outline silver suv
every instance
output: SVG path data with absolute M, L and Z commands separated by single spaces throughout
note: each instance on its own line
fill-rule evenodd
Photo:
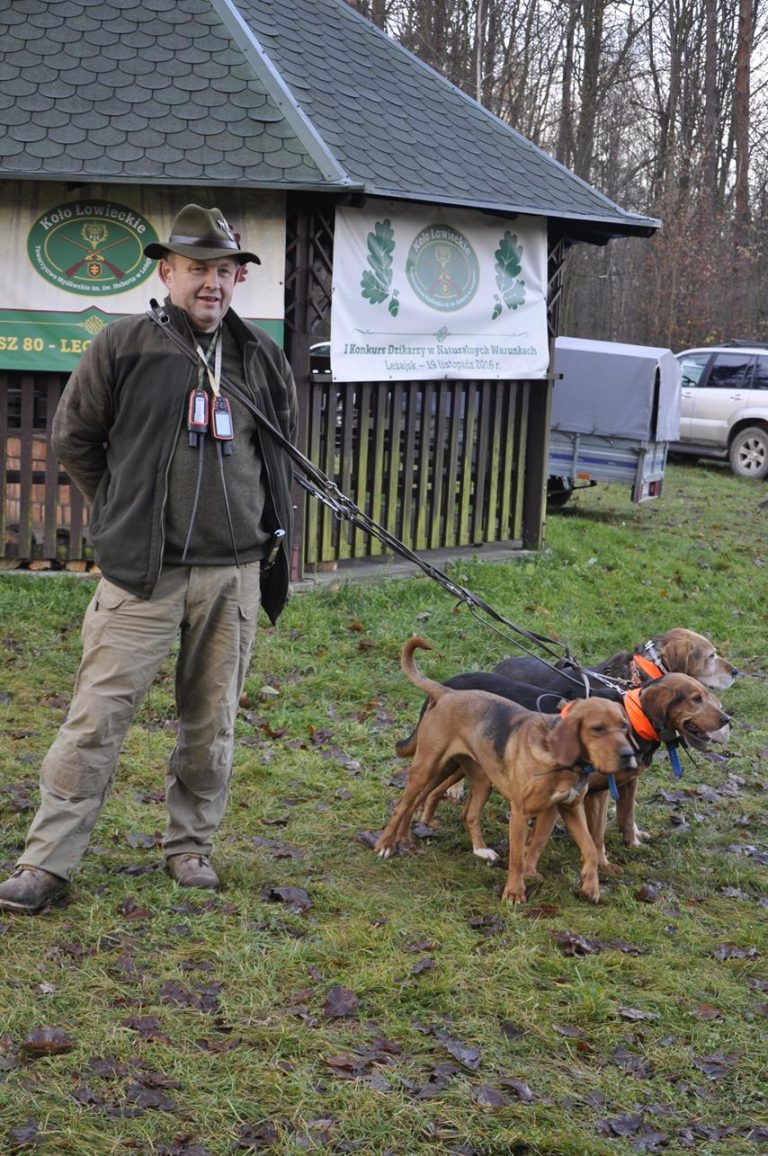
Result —
M 723 345 L 684 351 L 676 356 L 681 366 L 681 396 L 680 441 L 669 446 L 671 453 L 727 459 L 734 474 L 759 479 L 768 477 L 768 346 L 734 341 Z

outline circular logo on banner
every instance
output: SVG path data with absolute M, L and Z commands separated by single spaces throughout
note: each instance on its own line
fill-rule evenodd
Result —
M 441 311 L 452 311 L 460 309 L 472 299 L 479 285 L 479 261 L 471 245 L 463 234 L 450 225 L 434 224 L 422 229 L 412 243 L 406 261 L 406 274 L 414 292 L 428 306 Z
M 143 245 L 159 241 L 155 231 L 145 217 L 130 208 L 110 202 L 81 201 L 59 205 L 39 217 L 30 231 L 27 244 L 28 254 L 33 265 L 46 281 L 66 291 L 86 295 L 112 295 L 130 290 L 148 278 L 156 263 L 143 255 Z

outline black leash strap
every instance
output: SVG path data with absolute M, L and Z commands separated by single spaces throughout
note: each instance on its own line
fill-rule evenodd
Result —
M 259 424 L 290 458 L 304 476 L 297 479 L 305 490 L 332 510 L 335 515 L 351 522 L 415 565 L 473 612 L 481 612 L 519 636 L 512 640 L 522 651 L 532 654 L 519 639 L 524 639 L 558 661 L 564 658 L 573 661 L 566 644 L 513 624 L 481 598 L 454 582 L 440 570 L 422 558 L 396 537 L 361 511 L 352 500 L 341 492 L 333 481 L 317 467 L 260 411 L 254 401 L 222 373 L 221 383 L 235 399 L 249 411 Z M 147 315 L 196 367 L 199 361 L 196 352 L 172 326 L 169 315 L 155 299 L 151 299 Z

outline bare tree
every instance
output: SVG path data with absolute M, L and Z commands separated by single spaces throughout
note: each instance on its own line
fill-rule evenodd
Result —
M 744 335 L 768 340 L 768 274 L 759 258 L 766 235 L 768 163 L 768 35 L 764 0 L 357 0 L 357 4 L 415 53 L 555 157 L 626 208 L 661 218 L 664 227 L 651 241 L 614 241 L 604 248 L 577 246 L 570 255 L 562 322 L 569 331 L 601 337 L 669 344 L 675 347 L 721 338 L 738 328 Z

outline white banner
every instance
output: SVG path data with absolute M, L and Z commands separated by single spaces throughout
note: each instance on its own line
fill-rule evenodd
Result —
M 547 252 L 545 220 L 528 216 L 511 219 L 447 207 L 407 206 L 394 202 L 375 202 L 360 208 L 336 208 L 331 333 L 331 368 L 334 379 L 344 381 L 541 378 L 547 373 L 549 361 L 547 322 Z
M 0 311 L 0 369 L 71 370 L 96 332 L 115 317 L 144 312 L 151 297 L 164 298 L 165 290 L 157 275 L 157 262 L 144 257 L 142 250 L 147 242 L 168 240 L 174 219 L 183 205 L 192 202 L 220 208 L 245 248 L 259 255 L 262 265 L 247 264 L 246 280 L 236 288 L 233 304 L 238 313 L 264 327 L 281 341 L 284 315 L 285 216 L 284 194 L 231 189 L 167 188 L 152 185 L 90 186 L 84 189 L 43 181 L 14 183 L 0 206 L 0 232 L 3 238 L 0 266 L 4 290 Z

